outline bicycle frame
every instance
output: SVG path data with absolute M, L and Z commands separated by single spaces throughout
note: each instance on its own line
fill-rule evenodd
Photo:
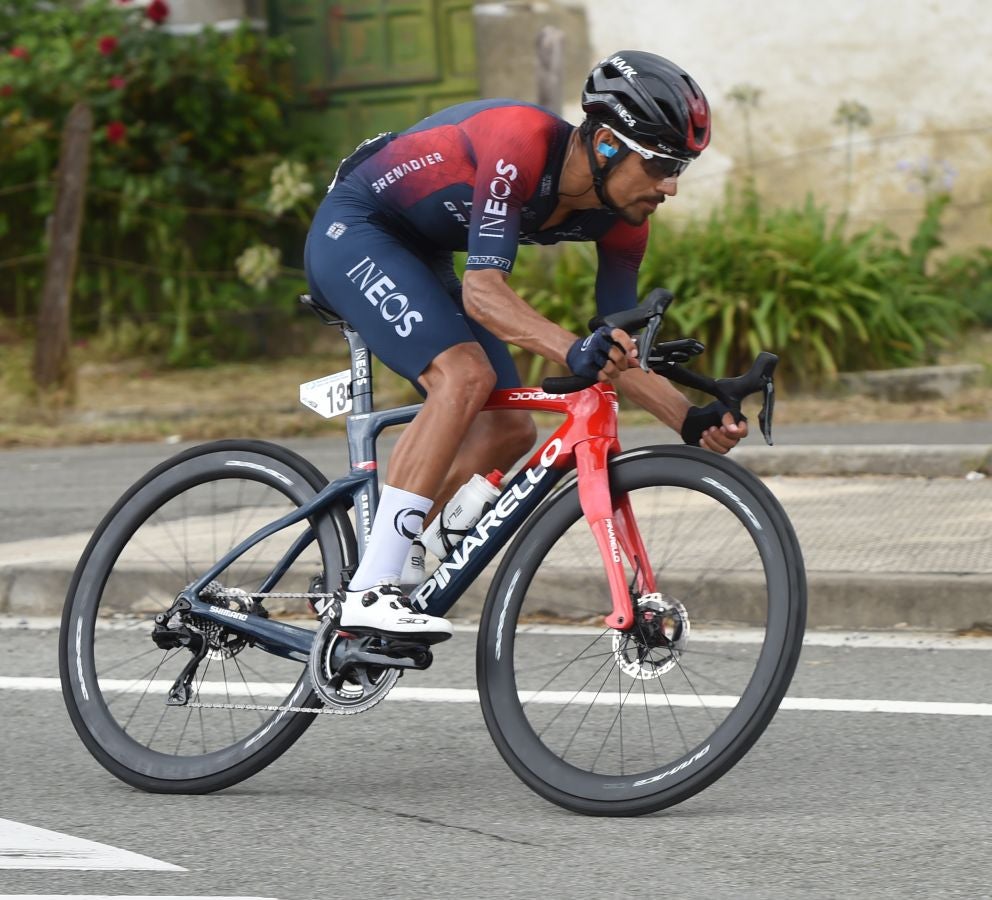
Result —
M 489 511 L 413 593 L 410 599 L 417 608 L 433 615 L 444 615 L 563 477 L 577 469 L 580 504 L 601 553 L 612 598 L 612 610 L 605 618 L 605 625 L 622 631 L 631 628 L 634 618 L 623 558 L 627 558 L 635 573 L 637 591 L 642 594 L 655 591 L 654 576 L 627 496 L 611 497 L 607 470 L 609 459 L 621 450 L 617 437 L 618 397 L 610 384 L 598 384 L 574 394 L 549 394 L 535 387 L 494 391 L 484 409 L 524 409 L 565 414 L 565 422 L 534 452 Z M 376 439 L 383 428 L 412 421 L 421 405 L 381 411 L 373 410 L 368 350 L 355 332 L 344 331 L 351 346 L 353 411 L 347 422 L 351 472 L 329 484 L 308 502 L 285 516 L 261 528 L 218 561 L 180 594 L 193 613 L 249 638 L 271 652 L 292 658 L 307 658 L 314 635 L 312 630 L 228 610 L 198 599 L 203 588 L 252 547 L 273 534 L 344 501 L 354 506 L 361 554 L 367 545 L 378 497 Z M 281 558 L 258 590 L 269 591 L 316 537 L 309 528 Z

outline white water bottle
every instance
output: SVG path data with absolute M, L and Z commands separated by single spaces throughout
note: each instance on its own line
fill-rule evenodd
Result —
M 499 486 L 504 474 L 498 470 L 494 470 L 484 477 L 476 474 L 457 491 L 420 537 L 424 546 L 440 559 L 446 556 L 450 551 L 481 518 L 487 505 L 492 505 L 499 498 L 501 491 Z

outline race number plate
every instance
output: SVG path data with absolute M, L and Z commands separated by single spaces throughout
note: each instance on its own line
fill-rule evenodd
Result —
M 300 402 L 326 419 L 351 411 L 352 405 L 350 386 L 352 375 L 349 369 L 305 383 L 300 385 Z

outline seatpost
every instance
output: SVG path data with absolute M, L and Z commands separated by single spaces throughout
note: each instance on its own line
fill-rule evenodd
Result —
M 370 353 L 366 343 L 356 330 L 344 322 L 341 327 L 345 338 L 348 343 L 351 361 L 352 382 L 351 380 L 352 410 L 353 414 L 370 413 L 373 409 L 373 385 Z

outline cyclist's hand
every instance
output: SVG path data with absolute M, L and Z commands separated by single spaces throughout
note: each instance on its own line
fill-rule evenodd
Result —
M 746 418 L 742 417 L 739 422 L 735 421 L 734 414 L 722 403 L 715 401 L 702 408 L 693 406 L 689 408 L 681 430 L 681 435 L 686 443 L 698 445 L 717 453 L 724 454 L 734 447 L 741 439 L 747 436 L 748 430 Z
M 576 340 L 566 354 L 566 363 L 573 374 L 590 380 L 605 381 L 615 378 L 636 359 L 637 351 L 633 341 L 627 333 L 620 329 L 610 330 L 607 326 L 602 326 L 586 338 Z

